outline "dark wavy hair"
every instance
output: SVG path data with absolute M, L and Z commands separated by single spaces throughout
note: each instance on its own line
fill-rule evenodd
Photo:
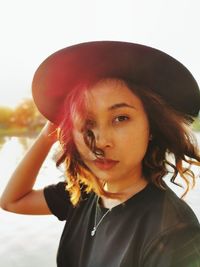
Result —
M 178 173 L 186 185 L 185 191 L 182 197 L 195 185 L 195 175 L 191 169 L 191 165 L 196 165 L 200 166 L 200 157 L 196 140 L 192 132 L 188 126 L 192 122 L 192 118 L 175 110 L 171 107 L 158 95 L 149 88 L 139 86 L 128 80 L 114 79 L 125 83 L 135 95 L 139 97 L 143 105 L 147 115 L 150 127 L 150 132 L 152 137 L 150 141 L 142 163 L 143 169 L 143 174 L 146 180 L 153 183 L 161 189 L 165 189 L 166 185 L 163 179 L 167 174 L 171 173 L 170 181 L 175 184 L 181 186 L 176 180 Z M 65 117 L 60 125 L 58 134 L 62 149 L 61 153 L 56 163 L 57 167 L 64 162 L 66 169 L 66 188 L 69 192 L 71 197 L 71 202 L 75 205 L 79 202 L 82 188 L 88 192 L 93 191 L 99 195 L 103 195 L 112 198 L 117 198 L 121 196 L 120 193 L 112 193 L 105 191 L 103 187 L 104 182 L 99 179 L 92 174 L 81 158 L 75 146 L 72 135 L 73 125 L 73 120 L 78 113 L 82 122 L 86 121 L 86 112 L 85 93 L 88 89 L 88 86 L 82 86 L 81 89 L 74 90 L 67 99 L 66 112 Z M 104 152 L 96 146 L 95 137 L 92 131 L 86 128 L 83 123 L 83 135 L 86 144 L 97 158 L 104 156 Z

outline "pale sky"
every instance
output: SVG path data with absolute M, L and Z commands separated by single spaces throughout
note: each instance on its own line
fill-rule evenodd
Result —
M 0 6 L 0 76 L 0 105 L 15 105 L 23 97 L 31 96 L 31 86 L 32 78 L 36 69 L 43 60 L 52 53 L 64 47 L 81 42 L 97 40 L 118 40 L 129 41 L 149 45 L 162 50 L 180 60 L 193 74 L 200 85 L 200 32 L 199 28 L 200 22 L 200 0 L 80 0 L 2 0 Z

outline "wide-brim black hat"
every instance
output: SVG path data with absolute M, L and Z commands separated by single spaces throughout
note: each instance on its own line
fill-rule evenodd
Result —
M 62 120 L 66 104 L 66 96 L 75 88 L 79 85 L 107 77 L 119 78 L 132 81 L 136 84 L 150 89 L 162 97 L 168 104 L 181 113 L 191 116 L 197 116 L 200 108 L 200 93 L 198 85 L 191 73 L 185 66 L 175 59 L 167 54 L 157 49 L 139 44 L 116 41 L 96 41 L 92 42 L 83 43 L 67 47 L 56 52 L 43 61 L 36 71 L 32 83 L 32 92 L 35 103 L 41 113 L 49 120 L 57 124 Z

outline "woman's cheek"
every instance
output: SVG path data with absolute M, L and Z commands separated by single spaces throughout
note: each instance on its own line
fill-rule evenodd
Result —
M 93 158 L 94 156 L 90 149 L 87 146 L 84 141 L 84 139 L 82 133 L 78 131 L 74 131 L 73 134 L 73 136 L 74 142 L 79 153 L 82 159 L 86 159 Z

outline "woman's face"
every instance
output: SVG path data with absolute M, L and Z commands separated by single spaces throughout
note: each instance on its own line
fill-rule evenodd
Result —
M 147 117 L 142 104 L 139 98 L 131 92 L 129 88 L 121 81 L 110 79 L 99 82 L 90 89 L 87 93 L 86 101 L 87 111 L 86 125 L 94 134 L 96 142 L 96 147 L 104 151 L 104 159 L 97 159 L 90 149 L 87 146 L 84 141 L 79 120 L 74 120 L 74 125 L 73 136 L 76 147 L 83 161 L 94 175 L 106 182 L 110 181 L 115 182 L 131 180 L 142 176 L 142 161 L 146 152 L 149 140 L 149 125 Z

